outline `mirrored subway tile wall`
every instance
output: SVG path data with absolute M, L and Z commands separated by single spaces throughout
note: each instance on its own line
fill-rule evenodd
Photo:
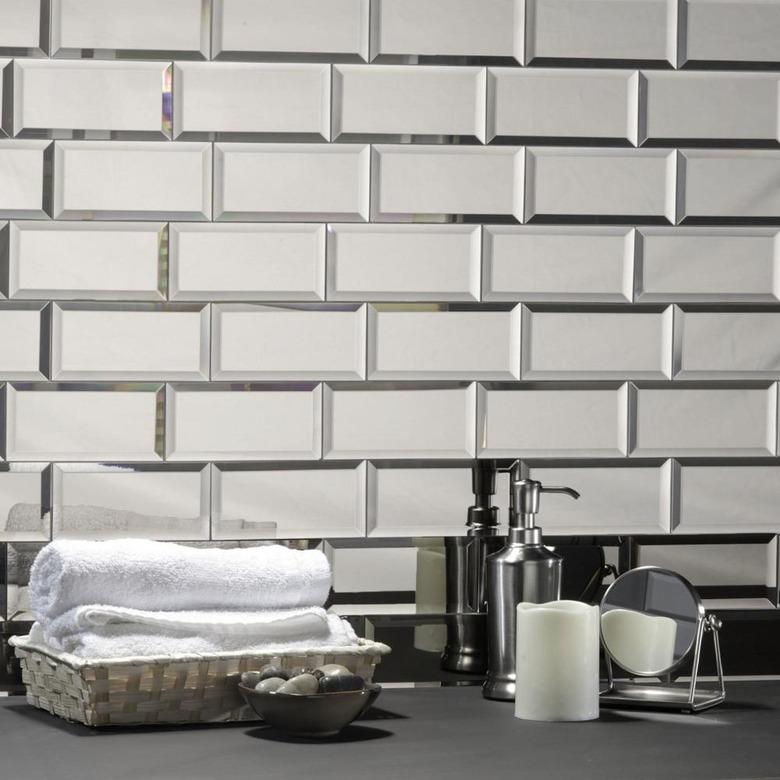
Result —
M 676 558 L 668 545 L 649 547 L 646 562 L 673 562 L 702 584 L 715 585 L 725 549 L 739 562 L 723 584 L 775 583 L 780 477 L 778 418 L 780 360 L 780 0 L 167 0 L 8 0 L 0 4 L 0 576 L 0 616 L 25 616 L 26 578 L 35 552 L 51 539 L 137 536 L 195 544 L 246 545 L 278 540 L 328 551 L 341 603 L 414 602 L 414 589 L 440 566 L 442 537 L 464 534 L 474 459 L 520 460 L 525 476 L 579 489 L 579 502 L 548 496 L 542 521 L 550 536 L 685 540 Z M 509 477 L 501 473 L 495 501 L 506 521 Z

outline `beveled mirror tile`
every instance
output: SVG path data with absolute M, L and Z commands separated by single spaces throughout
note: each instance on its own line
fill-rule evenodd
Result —
M 603 311 L 571 312 L 526 309 L 523 325 L 523 379 L 544 380 L 567 379 L 672 379 L 672 346 L 673 306 L 664 310 L 620 312 Z
M 474 456 L 475 409 L 475 384 L 465 386 L 421 388 L 415 385 L 402 389 L 362 386 L 354 391 L 345 386 L 325 387 L 323 426 L 323 457 L 330 459 L 367 458 L 458 458 Z
M 200 304 L 138 304 L 121 306 L 108 304 L 62 303 L 53 305 L 52 330 L 52 378 L 56 380 L 204 380 L 209 376 L 209 306 Z
M 677 157 L 675 150 L 663 149 L 622 149 L 534 147 L 527 149 L 525 209 L 526 221 L 535 217 L 582 216 L 609 216 L 631 218 L 652 218 L 675 223 L 676 211 Z
M 680 62 L 693 61 L 777 62 L 780 58 L 777 42 L 777 29 L 780 22 L 780 7 L 775 0 L 683 0 L 687 21 L 683 42 L 685 55 Z
M 168 385 L 166 399 L 166 459 L 171 461 L 194 460 L 312 460 L 320 457 L 322 417 L 321 386 L 308 384 L 264 386 L 239 385 L 242 389 L 229 389 L 222 385 L 196 385 Z
M 612 0 L 528 0 L 526 6 L 525 29 L 525 64 L 538 59 L 648 60 L 677 65 L 677 3 L 673 0 L 631 0 L 617 3 Z
M 372 220 L 377 221 L 430 221 L 437 217 L 460 214 L 513 216 L 519 220 L 522 216 L 524 153 L 519 147 L 447 147 L 431 145 L 377 145 L 373 147 L 372 184 Z
M 330 138 L 331 69 L 329 65 L 294 63 L 192 63 L 176 63 L 174 70 L 176 87 L 173 104 L 175 133 L 176 138 L 189 138 L 254 134 L 263 135 L 284 135 L 288 139 L 322 141 Z
M 487 301 L 613 302 L 624 303 L 632 300 L 634 261 L 634 232 L 631 228 L 592 226 L 516 226 L 484 225 L 483 252 L 482 297 Z
M 163 271 L 165 236 L 164 223 L 111 223 L 14 221 L 9 225 L 9 297 L 16 299 L 164 300 Z
M 325 298 L 325 224 L 199 224 L 179 223 L 170 225 L 169 294 L 172 300 L 222 300 L 317 301 Z
M 0 303 L 0 380 L 44 380 L 48 372 L 49 350 L 49 311 L 47 305 L 39 302 L 32 303 Z
M 58 219 L 174 219 L 207 220 L 211 218 L 212 144 L 195 142 L 69 141 L 56 141 L 54 155 L 54 217 Z
M 170 63 L 158 62 L 16 60 L 14 70 L 13 102 L 13 135 L 24 137 L 70 138 L 78 131 L 79 137 L 106 138 L 133 135 L 161 139 L 169 136 L 170 115 L 166 129 L 165 107 L 170 103 Z
M 530 138 L 547 136 L 562 138 L 597 138 L 638 144 L 639 76 L 638 71 L 624 70 L 543 68 L 523 69 L 498 67 L 488 69 L 487 141 L 497 138 Z
M 366 366 L 366 306 L 352 305 L 337 307 L 311 304 L 300 306 L 263 306 L 247 304 L 214 304 L 212 308 L 213 337 L 211 379 L 232 381 L 273 380 L 311 380 L 340 379 L 355 380 L 365 378 Z
M 48 219 L 44 189 L 45 166 L 44 161 L 45 152 L 51 145 L 49 141 L 35 140 L 0 139 L 0 218 L 41 219 Z
M 737 218 L 756 218 L 775 221 L 780 210 L 780 188 L 776 187 L 780 171 L 780 150 L 722 150 L 687 149 L 680 151 L 681 174 L 684 178 L 681 202 L 678 207 L 681 218 L 709 218 L 714 217 Z
M 717 312 L 689 311 L 678 309 L 675 321 L 675 341 L 679 364 L 675 379 L 780 379 L 780 312 L 759 312 L 721 311 Z
M 467 532 L 465 508 L 474 504 L 471 469 L 467 466 L 450 466 L 422 467 L 417 463 L 413 467 L 384 463 L 369 463 L 368 468 L 368 505 L 367 528 L 369 537 L 401 537 L 460 536 Z M 505 521 L 508 508 L 509 479 L 507 474 L 498 474 L 496 484 L 496 493 L 491 498 L 493 505 L 499 508 L 500 515 Z
M 370 146 L 351 144 L 327 146 L 312 144 L 241 144 L 217 143 L 215 147 L 214 190 L 214 217 L 220 220 L 317 220 L 368 221 L 369 200 Z
M 369 306 L 368 379 L 504 379 L 520 379 L 521 306 L 500 310 L 448 310 L 446 306 Z
M 48 12 L 49 4 L 47 0 L 4 0 L 2 10 L 2 25 L 0 25 L 0 55 L 13 56 L 46 56 L 49 50 L 49 21 Z
M 649 139 L 673 139 L 778 140 L 778 115 L 777 106 L 780 77 L 777 73 L 716 72 L 704 71 L 672 72 L 642 71 L 646 92 L 646 123 L 645 136 Z M 722 111 L 723 104 L 729 104 L 730 111 Z
M 780 297 L 780 283 L 775 269 L 780 268 L 780 245 L 777 228 L 752 228 L 686 227 L 664 228 L 643 227 L 638 231 L 637 238 L 641 248 L 641 262 L 637 265 L 636 297 L 637 301 L 746 302 L 774 302 Z
M 163 4 L 150 0 L 135 0 L 131 4 L 120 0 L 51 0 L 51 55 L 58 57 L 84 57 L 87 50 L 94 50 L 101 58 L 129 57 L 144 58 L 165 56 L 192 59 L 207 59 L 210 52 L 210 3 L 205 0 L 168 0 Z
M 486 69 L 476 67 L 452 67 L 393 65 L 338 65 L 333 68 L 333 115 L 332 136 L 333 140 L 370 137 L 375 140 L 457 140 L 462 143 L 466 140 L 485 141 Z
M 480 282 L 481 228 L 473 225 L 362 225 L 330 224 L 327 235 L 328 259 L 327 300 L 340 301 L 360 300 L 383 301 L 474 301 L 479 299 Z
M 13 110 L 12 100 L 8 96 L 12 96 L 13 84 L 13 60 L 0 57 L 0 140 L 13 134 Z
M 331 464 L 327 467 L 297 469 L 274 465 L 266 469 L 213 467 L 212 520 L 214 538 L 248 539 L 269 538 L 287 539 L 317 537 L 363 537 L 365 532 L 366 496 L 366 464 Z
M 522 0 L 374 0 L 372 4 L 371 45 L 371 59 L 383 59 L 411 55 L 477 57 L 513 57 L 522 62 L 522 31 L 524 9 Z
M 765 387 L 659 388 L 642 386 L 636 390 L 636 418 L 634 422 L 632 456 L 694 457 L 699 456 L 730 457 L 775 455 L 777 445 L 777 386 L 773 384 Z
M 539 481 L 546 485 L 569 485 L 580 493 L 580 500 L 572 501 L 568 496 L 551 493 L 544 496 L 544 525 L 546 534 L 573 535 L 602 535 L 667 534 L 671 528 L 672 462 L 668 461 L 662 465 L 643 467 L 541 466 L 530 466 L 527 477 Z
M 605 385 L 589 388 L 544 387 L 531 384 L 531 388 L 507 389 L 480 386 L 478 397 L 478 427 L 479 457 L 580 457 L 587 458 L 619 457 L 627 454 L 628 385 Z
M 326 3 L 315 0 L 213 0 L 213 59 L 270 59 L 274 57 L 308 57 L 340 61 L 368 59 L 369 0 L 330 0 Z
M 90 539 L 124 538 L 128 537 L 167 540 L 209 539 L 210 467 L 199 464 L 187 465 L 118 465 L 98 463 L 53 464 L 53 538 Z
M 158 421 L 162 415 L 163 399 L 159 385 L 67 385 L 52 383 L 7 385 L 6 455 L 8 461 L 71 461 L 94 460 L 119 461 L 123 460 L 156 461 L 161 459 L 161 431 L 158 432 Z
M 51 506 L 48 464 L 36 463 L 0 464 L 0 541 L 23 542 L 46 541 L 51 538 Z
M 362 540 L 327 540 L 322 548 L 331 565 L 333 577 L 333 587 L 337 603 L 334 607 L 337 611 L 344 601 L 338 594 L 393 593 L 413 593 L 416 581 L 417 549 L 410 540 L 385 540 L 382 546 L 378 546 L 378 540 L 373 540 L 373 544 Z
M 721 466 L 684 464 L 680 465 L 680 496 L 679 523 L 674 531 L 682 534 L 779 532 L 780 524 L 777 508 L 780 497 L 780 468 L 776 465 L 757 465 L 743 466 L 732 464 Z

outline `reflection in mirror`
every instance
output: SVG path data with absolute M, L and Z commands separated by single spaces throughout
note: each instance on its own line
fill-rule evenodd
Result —
M 607 652 L 620 667 L 633 674 L 648 676 L 658 676 L 669 673 L 681 664 L 693 646 L 699 618 L 703 611 L 699 598 L 687 581 L 667 570 L 647 568 L 634 570 L 616 580 L 607 591 L 602 601 L 602 638 Z

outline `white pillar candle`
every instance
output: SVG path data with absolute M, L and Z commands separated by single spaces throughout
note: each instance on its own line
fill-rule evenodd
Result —
M 541 721 L 581 721 L 596 719 L 599 713 L 599 608 L 575 601 L 560 600 L 541 604 L 521 603 L 517 605 L 516 646 L 516 681 L 515 716 L 522 719 Z
M 417 552 L 416 589 L 416 613 L 437 613 L 442 614 L 446 612 L 446 565 L 445 548 L 441 547 L 418 547 Z M 413 644 L 416 649 L 429 652 L 441 653 L 445 648 L 447 639 L 446 626 L 442 623 L 415 626 Z
M 669 617 L 653 615 L 626 609 L 614 609 L 605 612 L 602 618 L 602 633 L 605 646 L 616 662 L 627 671 L 643 674 L 658 674 L 673 666 L 677 627 L 676 621 Z

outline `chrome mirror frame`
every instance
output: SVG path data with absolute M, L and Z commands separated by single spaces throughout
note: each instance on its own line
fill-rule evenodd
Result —
M 679 581 L 690 593 L 696 606 L 696 628 L 692 642 L 678 660 L 669 667 L 658 672 L 642 673 L 626 669 L 632 679 L 616 681 L 613 672 L 613 663 L 620 668 L 624 668 L 611 653 L 605 641 L 602 627 L 601 642 L 605 655 L 607 674 L 607 688 L 600 693 L 600 704 L 605 707 L 628 708 L 646 708 L 696 712 L 717 705 L 726 698 L 718 633 L 722 622 L 713 614 L 707 615 L 697 592 L 689 582 L 676 572 L 653 566 L 646 566 L 629 570 L 615 580 L 605 592 L 600 605 L 600 620 L 604 614 L 604 606 L 611 591 L 625 578 L 640 573 L 657 572 Z M 715 657 L 718 687 L 714 689 L 698 687 L 699 671 L 704 635 L 711 635 Z M 677 672 L 693 656 L 691 676 L 689 684 L 674 682 Z M 660 683 L 644 682 L 647 678 L 660 678 Z

